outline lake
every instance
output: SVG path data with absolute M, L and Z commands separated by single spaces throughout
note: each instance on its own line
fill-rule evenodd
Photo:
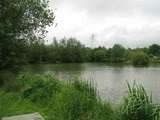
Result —
M 152 90 L 153 97 L 153 101 L 160 104 L 160 65 L 151 65 L 147 67 L 143 67 L 143 66 L 139 67 L 135 67 L 131 65 L 117 64 L 97 63 L 81 63 L 75 64 L 71 63 L 73 64 L 46 64 L 26 65 L 24 66 L 19 70 L 13 72 L 13 76 L 17 74 L 20 71 L 36 73 L 41 74 L 48 74 L 55 75 L 59 78 L 61 79 L 68 80 L 76 76 L 81 77 L 79 78 L 84 79 L 92 81 L 95 86 L 96 86 L 99 93 L 101 97 L 105 100 L 110 100 L 111 102 L 118 103 L 122 100 L 123 96 L 127 93 L 127 86 L 126 81 L 127 81 L 132 84 L 134 84 L 133 83 L 135 79 L 137 84 L 142 84 L 149 94 Z

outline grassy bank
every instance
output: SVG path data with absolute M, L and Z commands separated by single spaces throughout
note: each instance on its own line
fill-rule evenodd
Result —
M 97 92 L 96 88 L 94 88 L 92 84 L 86 81 L 81 81 L 76 78 L 70 82 L 59 81 L 55 77 L 38 75 L 26 74 L 20 74 L 16 84 L 11 87 L 15 89 L 6 88 L 3 89 L 3 92 L 0 93 L 0 118 L 5 116 L 9 116 L 28 113 L 36 112 L 40 112 L 41 115 L 47 120 L 159 120 L 159 112 L 160 110 L 158 106 L 152 103 L 152 98 L 147 95 L 143 87 L 135 84 L 132 88 L 128 85 L 129 90 L 128 91 L 128 96 L 126 96 L 121 104 L 115 107 L 112 107 L 112 104 L 107 102 L 102 102 Z

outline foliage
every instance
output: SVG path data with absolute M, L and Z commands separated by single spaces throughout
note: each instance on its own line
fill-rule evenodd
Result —
M 23 110 L 23 108 L 18 106 L 16 105 L 22 100 L 21 104 L 34 104 L 34 105 L 30 112 L 36 108 L 40 108 L 35 112 L 39 112 L 43 115 L 45 119 L 52 120 L 67 120 L 84 119 L 93 120 L 91 119 L 100 120 L 98 119 L 104 120 L 108 119 L 109 120 L 112 118 L 113 110 L 110 103 L 103 103 L 100 99 L 95 88 L 94 88 L 90 82 L 85 81 L 81 81 L 76 78 L 73 81 L 67 82 L 60 81 L 53 77 L 49 76 L 36 75 L 24 73 L 21 73 L 17 82 L 19 82 L 16 84 L 20 84 L 23 88 L 21 92 L 15 93 L 15 94 L 19 96 L 17 97 L 16 101 L 10 99 L 17 108 L 16 108 L 14 112 L 11 105 L 11 107 L 10 112 L 8 108 L 3 108 L 9 104 L 5 100 L 9 98 L 8 97 L 4 95 L 2 100 L 1 98 L 0 101 L 5 104 L 0 109 L 4 109 L 0 115 L 1 117 L 20 113 L 21 114 L 29 111 L 27 110 L 29 109 Z M 5 94 L 11 97 L 12 97 L 13 93 L 7 93 Z M 9 113 L 5 113 L 3 112 L 8 111 Z M 21 112 L 17 110 L 22 110 Z
M 57 92 L 60 86 L 60 82 L 55 79 L 54 78 L 50 76 L 46 76 L 42 77 L 38 75 L 33 75 L 29 74 L 25 75 L 26 74 L 21 74 L 19 77 L 19 82 L 20 82 L 19 84 L 23 86 L 24 90 L 23 91 L 23 97 L 28 99 L 32 101 L 33 102 L 40 102 L 45 101 L 51 98 L 55 95 L 55 92 Z
M 0 75 L 0 86 L 3 86 L 4 85 L 4 81 Z
M 3 0 L 1 1 L 0 2 L 0 22 L 2 30 L 1 30 L 4 34 L 3 38 L 8 37 L 6 36 L 10 37 L 26 39 L 27 40 L 34 39 L 41 36 L 43 37 L 44 33 L 46 32 L 45 29 L 47 25 L 51 25 L 53 23 L 54 17 L 53 13 L 49 8 L 48 4 L 48 0 L 25 0 Z
M 143 52 L 136 52 L 133 56 L 132 60 L 134 65 L 148 65 L 149 63 L 149 59 L 148 55 Z
M 150 62 L 153 63 L 160 63 L 160 56 L 153 56 L 151 53 L 149 57 L 150 58 Z
M 90 117 L 94 117 L 93 114 L 94 116 L 93 110 L 94 112 L 94 108 L 97 102 L 97 94 L 94 88 L 92 88 L 90 84 L 83 82 L 78 81 L 80 80 L 74 80 L 74 81 L 61 89 L 60 93 L 57 94 L 56 97 L 55 101 L 53 105 L 51 105 L 51 107 L 55 107 L 54 110 L 51 114 L 51 118 L 54 119 L 65 119 L 69 120 L 82 119 L 87 119 Z
M 156 44 L 154 44 L 150 46 L 148 51 L 150 55 L 151 54 L 155 56 L 160 56 L 160 46 Z
M 112 49 L 111 56 L 111 61 L 116 62 L 123 62 L 125 50 L 124 46 L 123 48 L 122 45 L 116 44 L 115 44 Z
M 96 62 L 105 62 L 106 56 L 105 55 L 105 51 L 101 50 L 97 50 L 94 54 L 94 58 Z
M 157 120 L 159 119 L 160 107 L 160 106 L 154 105 L 152 102 L 152 96 L 148 96 L 146 92 L 143 87 L 144 86 L 139 85 L 139 86 L 134 83 L 132 89 L 131 87 L 128 83 L 128 96 L 126 97 L 124 97 L 124 104 L 122 104 L 122 111 L 124 120 Z
M 42 58 L 44 54 L 43 53 L 44 49 L 44 45 L 43 42 L 39 41 L 35 41 L 35 42 L 30 44 L 28 54 L 29 63 L 42 63 Z
M 140 48 L 130 49 L 132 48 L 125 49 L 122 45 L 116 44 L 111 48 L 108 49 L 100 46 L 96 48 L 92 48 L 86 47 L 79 41 L 75 38 L 71 38 L 67 39 L 68 38 L 62 38 L 61 40 L 57 40 L 55 37 L 54 40 L 52 44 L 50 45 L 46 45 L 42 42 L 38 41 L 31 44 L 26 48 L 28 49 L 26 61 L 29 61 L 29 63 L 49 63 L 47 62 L 56 63 L 68 63 L 87 62 L 111 62 L 115 63 L 126 62 L 131 63 L 133 58 L 138 54 L 144 53 L 145 54 L 149 56 L 153 55 L 152 56 L 153 59 L 150 59 L 151 62 L 156 62 L 156 59 L 157 61 L 159 57 L 148 53 L 149 49 L 150 48 Z
M 0 94 L 0 117 L 27 113 L 36 112 L 40 112 L 43 117 L 47 120 L 158 120 L 160 111 L 160 107 L 152 103 L 152 97 L 147 96 L 147 94 L 142 86 L 137 86 L 135 82 L 132 89 L 128 83 L 128 96 L 124 98 L 124 102 L 119 106 L 115 106 L 113 110 L 112 104 L 101 100 L 96 90 L 91 83 L 86 81 L 82 81 L 77 78 L 67 82 L 58 80 L 54 77 L 43 75 L 35 75 L 27 73 L 21 73 L 17 81 L 17 84 L 22 86 L 21 91 L 9 92 L 10 91 Z
M 64 63 L 79 62 L 83 62 L 84 60 L 84 45 L 74 38 L 70 38 L 68 39 L 64 38 L 62 39 L 58 42 L 55 38 L 53 43 L 50 47 L 50 50 L 49 55 L 50 59 L 53 63 L 60 62 Z
M 25 47 L 34 40 L 43 40 L 44 37 L 47 32 L 46 30 L 46 26 L 50 26 L 53 22 L 55 18 L 54 14 L 53 13 L 49 8 L 48 4 L 48 0 L 1 0 L 0 3 L 0 54 L 0 60 L 1 68 L 7 68 L 11 66 L 16 64 L 20 64 L 26 62 L 26 54 L 27 50 Z

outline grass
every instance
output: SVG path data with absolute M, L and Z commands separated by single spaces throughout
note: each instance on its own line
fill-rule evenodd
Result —
M 1 95 L 0 102 L 1 103 L 0 106 L 0 117 L 8 116 L 17 115 L 21 114 L 28 113 L 36 112 L 38 110 L 36 106 L 32 103 L 27 100 L 22 100 L 22 99 L 19 94 L 15 93 L 9 93 Z
M 38 112 L 47 120 L 159 120 L 159 107 L 153 104 L 151 100 L 152 98 L 148 96 L 142 86 L 137 86 L 135 83 L 132 89 L 128 83 L 128 96 L 124 97 L 124 101 L 118 106 L 114 107 L 113 108 L 111 103 L 107 102 L 102 102 L 96 90 L 91 83 L 86 81 L 82 81 L 76 78 L 70 82 L 59 81 L 55 77 L 23 73 L 19 75 L 17 82 L 13 91 L 8 90 L 4 92 L 1 92 L 0 97 L 0 118 L 5 116 L 9 116 L 28 113 Z
M 136 83 L 134 83 L 132 89 L 131 87 L 128 83 L 128 96 L 124 98 L 123 111 L 124 111 L 123 114 L 124 120 L 129 120 L 127 119 L 132 120 L 157 120 L 159 119 L 160 107 L 156 105 L 153 104 L 152 99 L 152 93 L 149 97 L 147 94 L 145 90 L 142 85 L 136 85 Z

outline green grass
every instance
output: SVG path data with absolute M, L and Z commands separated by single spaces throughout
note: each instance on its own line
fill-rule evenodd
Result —
M 132 89 L 131 87 L 128 83 L 128 96 L 124 98 L 124 102 L 122 106 L 123 106 L 122 111 L 124 112 L 122 112 L 124 120 L 129 120 L 127 119 L 132 120 L 157 120 L 159 119 L 160 107 L 156 105 L 153 104 L 152 99 L 152 93 L 149 97 L 147 94 L 145 90 L 142 85 L 138 85 L 135 83 L 134 82 Z
M 38 112 L 47 120 L 158 120 L 159 114 L 159 107 L 153 104 L 151 100 L 152 98 L 148 96 L 142 86 L 137 86 L 135 83 L 132 89 L 128 83 L 128 96 L 125 97 L 123 102 L 119 106 L 113 107 L 112 103 L 102 101 L 99 96 L 95 87 L 91 83 L 86 81 L 82 81 L 76 78 L 70 82 L 66 82 L 58 80 L 54 77 L 41 75 L 36 75 L 24 73 L 20 74 L 16 84 L 14 86 L 19 88 L 13 88 L 14 92 L 9 90 L 0 93 L 0 118 L 2 117 L 16 115 L 29 113 Z
M 35 105 L 27 100 L 22 100 L 22 99 L 18 93 L 4 93 L 6 94 L 2 94 L 0 97 L 1 97 L 0 100 L 0 117 L 8 116 L 17 115 L 21 114 L 28 113 L 36 112 L 38 109 Z

